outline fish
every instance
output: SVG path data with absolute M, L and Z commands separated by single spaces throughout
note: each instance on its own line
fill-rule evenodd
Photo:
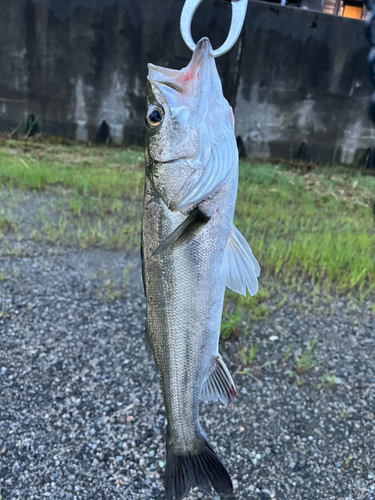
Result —
M 259 265 L 245 239 L 233 224 L 238 182 L 238 153 L 235 136 L 233 111 L 223 94 L 222 86 L 208 38 L 203 38 L 198 42 L 189 65 L 179 71 L 148 64 L 147 95 L 144 208 L 141 240 L 142 273 L 146 299 L 146 335 L 159 373 L 167 420 L 166 440 L 165 495 L 167 500 L 182 500 L 194 486 L 207 492 L 215 490 L 220 497 L 232 496 L 233 486 L 229 473 L 207 440 L 199 421 L 199 401 L 217 401 L 232 408 L 236 392 L 234 381 L 218 350 L 225 287 L 246 295 L 246 289 L 253 296 L 258 290 Z

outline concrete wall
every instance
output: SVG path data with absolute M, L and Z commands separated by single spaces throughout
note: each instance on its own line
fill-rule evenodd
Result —
M 362 21 L 259 2 L 250 2 L 245 28 L 238 89 L 236 100 L 237 135 L 241 137 L 247 155 L 255 157 L 279 156 L 289 158 L 301 158 L 321 161 L 350 163 L 363 160 L 369 149 L 373 146 L 375 135 L 373 126 L 367 116 L 367 108 L 369 97 L 373 90 L 367 78 L 366 59 L 369 47 L 364 38 L 364 25 Z
M 9 130 L 20 122 L 25 122 L 30 113 L 38 116 L 41 129 L 46 134 L 59 135 L 78 140 L 93 140 L 102 121 L 106 120 L 110 127 L 111 135 L 115 141 L 141 142 L 144 131 L 145 99 L 145 85 L 148 62 L 178 68 L 188 64 L 191 53 L 182 40 L 179 31 L 179 21 L 183 0 L 0 0 L 0 130 Z M 194 37 L 200 37 L 207 33 L 212 34 L 212 43 L 219 46 L 225 39 L 230 21 L 230 5 L 223 2 L 214 7 L 214 1 L 205 1 L 200 10 L 194 30 Z M 236 47 L 233 52 L 218 61 L 224 83 L 226 95 L 233 101 L 235 90 Z
M 145 83 L 148 62 L 180 69 L 187 64 L 191 54 L 182 41 L 179 31 L 179 19 L 184 0 L 0 0 L 0 130 L 9 130 L 26 121 L 31 112 L 38 117 L 42 133 L 86 141 L 94 139 L 103 120 L 108 123 L 112 138 L 118 142 L 142 143 L 144 135 Z M 240 41 L 231 52 L 217 60 L 226 96 L 235 107 L 237 135 L 241 137 L 247 155 L 299 157 L 350 162 L 364 156 L 373 143 L 374 132 L 366 116 L 367 101 L 372 89 L 367 80 L 365 63 L 368 49 L 363 33 L 364 22 L 260 2 L 250 2 L 245 28 Z M 222 45 L 229 27 L 231 6 L 220 0 L 204 0 L 196 15 L 193 33 L 195 40 L 209 34 L 214 47 Z

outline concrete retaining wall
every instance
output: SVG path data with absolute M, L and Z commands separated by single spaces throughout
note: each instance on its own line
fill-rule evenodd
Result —
M 366 59 L 369 47 L 364 38 L 364 25 L 362 21 L 259 2 L 250 2 L 245 29 L 236 104 L 237 136 L 241 136 L 247 156 L 260 157 L 279 156 L 289 158 L 301 158 L 321 161 L 351 163 L 362 160 L 374 143 L 374 128 L 367 116 L 367 108 L 369 97 L 373 90 L 367 78 Z
M 112 138 L 118 142 L 142 142 L 144 131 L 145 97 L 145 85 L 148 62 L 179 68 L 188 64 L 191 53 L 182 40 L 179 31 L 179 19 L 183 1 L 169 0 L 141 0 L 16 0 L 0 0 L 0 130 L 9 130 L 21 122 L 25 122 L 31 113 L 39 117 L 38 122 L 43 133 L 81 140 L 93 140 L 103 119 L 109 124 Z M 199 25 L 194 26 L 195 36 L 202 36 L 206 33 L 212 33 L 212 43 L 219 45 L 225 39 L 230 21 L 230 6 L 221 1 L 215 8 L 209 0 L 200 8 Z M 232 76 L 235 72 L 236 62 L 236 48 L 233 53 L 222 58 L 219 63 L 226 93 L 232 101 L 236 90 Z
M 0 0 L 0 130 L 11 130 L 22 122 L 22 128 L 31 112 L 37 117 L 40 130 L 47 135 L 58 135 L 83 141 L 94 140 L 103 119 L 108 123 L 114 141 L 141 144 L 144 136 L 145 84 L 148 62 L 178 68 L 187 65 L 191 54 L 182 41 L 179 31 L 179 18 L 184 0 L 19 0 Z M 365 59 L 369 48 L 363 35 L 364 22 L 255 1 L 250 3 L 244 32 L 239 42 L 230 53 L 217 60 L 226 96 L 235 109 L 237 133 L 248 156 L 275 156 L 311 158 L 323 161 L 351 162 L 364 157 L 373 143 L 374 131 L 366 115 L 367 100 L 373 90 L 367 80 Z M 196 15 L 193 33 L 195 39 L 208 34 L 215 48 L 225 40 L 230 22 L 230 5 L 219 0 L 205 0 Z

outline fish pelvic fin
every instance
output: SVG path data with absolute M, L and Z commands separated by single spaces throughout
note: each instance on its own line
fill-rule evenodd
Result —
M 208 372 L 203 382 L 200 397 L 201 400 L 206 401 L 219 401 L 226 405 L 229 408 L 233 408 L 234 399 L 237 393 L 233 379 L 221 356 L 217 355 Z
M 238 229 L 233 225 L 230 232 L 224 253 L 223 264 L 224 279 L 226 286 L 235 292 L 246 296 L 246 287 L 252 297 L 258 292 L 258 277 L 260 273 L 260 268 L 258 263 L 254 256 L 250 247 Z
M 167 456 L 165 476 L 165 492 L 166 500 L 181 500 L 187 496 L 192 488 L 198 487 L 209 494 L 212 486 L 221 499 L 231 497 L 233 490 L 232 481 L 228 472 L 208 442 L 205 439 L 202 450 L 196 454 L 189 454 L 177 455 L 172 449 L 167 440 Z

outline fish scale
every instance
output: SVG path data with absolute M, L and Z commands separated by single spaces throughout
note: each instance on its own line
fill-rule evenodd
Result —
M 202 39 L 195 49 L 191 63 L 181 71 L 171 70 L 150 65 L 148 81 L 148 100 L 149 108 L 146 119 L 149 130 L 147 141 L 143 224 L 142 231 L 142 266 L 147 306 L 147 335 L 160 376 L 167 419 L 167 452 L 165 486 L 167 500 L 182 500 L 195 485 L 207 492 L 211 486 L 223 497 L 232 493 L 232 482 L 226 469 L 208 443 L 199 423 L 199 399 L 220 401 L 231 407 L 236 392 L 234 383 L 218 351 L 221 318 L 226 285 L 242 293 L 247 287 L 252 294 L 256 293 L 254 277 L 259 274 L 259 267 L 248 246 L 233 225 L 238 179 L 238 160 L 232 110 L 222 94 L 221 84 L 208 39 Z
M 162 380 L 164 397 L 170 414 L 184 416 L 183 425 L 194 430 L 194 442 L 198 416 L 198 403 L 201 383 L 211 360 L 217 354 L 217 346 L 225 287 L 223 280 L 215 271 L 221 262 L 225 244 L 228 236 L 229 228 L 222 228 L 214 218 L 190 245 L 162 255 L 158 258 L 152 258 L 152 251 L 179 225 L 181 217 L 169 210 L 161 200 L 148 203 L 146 200 L 156 199 L 151 183 L 147 183 L 150 189 L 146 188 L 145 199 L 148 208 L 145 212 L 143 235 L 155 235 L 151 242 L 148 237 L 144 236 L 144 263 L 146 280 L 151 275 L 150 284 L 145 286 L 148 301 L 147 318 L 150 342 Z M 233 213 L 235 199 L 232 194 L 232 207 L 227 203 L 220 204 L 227 210 L 231 208 Z M 225 185 L 221 189 L 224 198 L 231 194 Z M 192 409 L 192 418 L 187 417 L 188 408 Z M 175 441 L 180 444 L 181 438 L 173 435 Z M 216 201 L 220 203 L 219 196 Z

